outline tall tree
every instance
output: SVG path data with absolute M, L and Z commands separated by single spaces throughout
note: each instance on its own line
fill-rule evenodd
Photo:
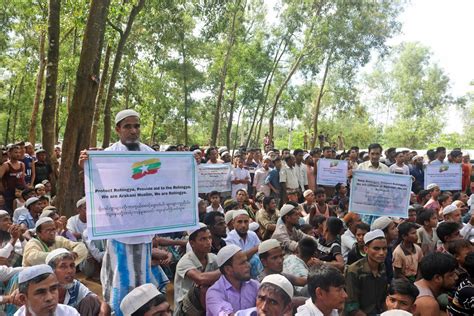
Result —
M 31 122 L 29 130 L 29 135 L 28 139 L 34 147 L 36 142 L 36 132 L 37 118 L 39 110 L 40 101 L 41 97 L 46 61 L 44 49 L 45 49 L 45 34 L 41 33 L 40 35 L 39 54 L 39 67 L 37 75 L 36 82 L 35 94 L 32 113 L 31 116 Z

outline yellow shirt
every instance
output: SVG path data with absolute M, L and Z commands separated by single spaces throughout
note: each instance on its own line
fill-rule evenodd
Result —
M 67 239 L 61 236 L 55 236 L 55 243 L 51 246 L 48 247 L 45 243 L 36 238 L 33 238 L 27 242 L 24 249 L 22 266 L 26 267 L 41 264 L 45 264 L 46 258 L 50 251 L 60 248 L 64 248 L 70 251 L 78 254 L 78 258 L 75 261 L 76 266 L 82 262 L 88 256 L 88 251 L 84 243 L 80 242 L 74 242 Z

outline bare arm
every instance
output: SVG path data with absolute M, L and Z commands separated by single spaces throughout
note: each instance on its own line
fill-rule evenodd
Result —
M 218 280 L 221 275 L 220 271 L 218 270 L 210 272 L 201 272 L 196 269 L 192 269 L 188 271 L 187 271 L 185 275 L 186 277 L 190 278 L 193 282 L 199 286 L 209 286 L 211 285 Z

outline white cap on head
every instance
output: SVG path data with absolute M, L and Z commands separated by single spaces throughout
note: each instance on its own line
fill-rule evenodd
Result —
M 125 109 L 127 110 L 123 110 L 117 113 L 115 117 L 115 124 L 117 125 L 118 123 L 126 118 L 131 117 L 136 117 L 140 118 L 140 117 L 139 113 L 131 109 Z
M 76 204 L 76 208 L 82 207 L 81 206 L 86 204 L 86 197 L 83 197 L 77 201 Z
M 396 310 L 392 310 L 386 311 L 379 315 L 384 316 L 412 316 L 413 314 L 409 312 L 403 310 L 395 309 Z
M 311 194 L 313 193 L 313 191 L 309 189 L 307 190 L 305 190 L 303 194 L 304 199 L 305 198 Z
M 42 213 L 39 216 L 40 219 L 46 217 L 51 217 L 54 212 L 56 211 L 52 209 L 43 209 Z
M 393 220 L 386 216 L 384 216 L 377 218 L 371 225 L 370 227 L 372 231 L 373 230 L 378 229 L 383 230 L 389 226 L 393 221 Z
M 281 208 L 279 213 L 281 218 L 282 218 L 294 209 L 295 209 L 295 206 L 294 206 L 290 204 L 284 204 Z
M 220 267 L 231 258 L 238 252 L 242 249 L 236 245 L 232 244 L 229 244 L 219 250 L 216 261 L 218 266 L 219 267 Z
M 249 216 L 248 212 L 245 210 L 234 210 L 232 217 L 232 219 L 234 219 L 239 216 L 244 215 Z
M 5 216 L 10 214 L 8 212 L 4 210 L 0 210 L 0 216 Z
M 290 298 L 290 299 L 293 298 L 294 290 L 292 285 L 287 278 L 280 274 L 272 274 L 267 276 L 262 280 L 261 284 L 268 283 L 275 285 L 282 289 Z
M 188 237 L 189 236 L 195 232 L 205 227 L 207 227 L 207 225 L 203 223 L 199 222 L 198 226 L 193 229 L 192 229 L 187 232 L 188 233 Z
M 249 230 L 254 232 L 258 230 L 260 226 L 257 222 L 251 222 L 249 225 Z
M 131 291 L 125 296 L 120 304 L 120 309 L 125 316 L 130 316 L 148 302 L 157 296 L 161 294 L 159 290 L 152 284 L 148 283 L 135 288 Z
M 44 189 L 45 188 L 44 184 L 40 183 L 38 184 L 36 184 L 34 188 L 35 189 L 39 189 L 40 188 Z
M 280 243 L 278 240 L 274 239 L 269 239 L 260 243 L 258 247 L 258 253 L 261 254 L 271 250 L 272 249 L 281 247 Z
M 35 229 L 36 229 L 41 225 L 47 222 L 54 222 L 52 218 L 48 217 L 43 217 L 38 219 L 35 225 Z
M 449 205 L 444 208 L 443 207 L 442 215 L 446 215 L 450 214 L 454 212 L 458 209 L 456 205 L 453 205 L 451 204 Z
M 311 156 L 309 153 L 305 153 L 307 154 L 304 154 L 303 158 L 303 162 L 304 161 Z
M 30 197 L 30 198 L 26 200 L 25 205 L 26 209 L 27 208 L 32 204 L 37 202 L 40 200 L 36 197 Z
M 34 278 L 43 274 L 52 274 L 54 273 L 52 269 L 49 265 L 43 264 L 38 264 L 40 265 L 30 266 L 32 267 L 27 267 L 19 273 L 18 282 L 20 284 L 29 281 Z
M 198 154 L 202 154 L 201 150 L 200 149 L 196 149 L 193 151 L 193 155 Z
M 235 211 L 233 210 L 231 210 L 225 213 L 225 222 L 227 226 L 231 220 L 232 222 L 233 218 L 233 214 Z
M 271 157 L 269 155 L 265 155 L 262 157 L 262 161 L 269 160 L 271 160 Z
M 385 235 L 382 230 L 378 229 L 375 229 L 375 230 L 368 232 L 364 235 L 364 244 L 367 244 L 375 239 L 381 238 L 385 238 Z
M 427 186 L 427 190 L 429 190 L 433 189 L 437 187 L 439 188 L 440 187 L 436 184 L 434 183 L 432 183 Z
M 67 249 L 63 248 L 58 248 L 54 250 L 50 252 L 49 252 L 46 258 L 45 263 L 48 264 L 57 257 L 63 254 L 70 254 L 70 253 Z
M 226 155 L 230 155 L 228 151 L 225 151 L 221 153 L 220 156 L 222 157 Z

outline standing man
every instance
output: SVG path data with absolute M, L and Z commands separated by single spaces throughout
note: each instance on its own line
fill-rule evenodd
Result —
M 265 197 L 271 196 L 270 195 L 270 187 L 265 183 L 265 179 L 266 179 L 270 171 L 269 167 L 271 160 L 269 156 L 265 155 L 263 158 L 262 166 L 255 171 L 255 174 L 253 182 L 254 191 L 255 195 L 259 192 L 260 192 L 264 193 Z
M 434 165 L 443 164 L 446 157 L 446 148 L 444 147 L 437 147 L 435 153 L 435 157 L 437 158 L 430 163 L 431 164 L 436 164 Z
M 287 193 L 290 191 L 295 191 L 300 192 L 300 185 L 298 175 L 300 170 L 295 167 L 295 156 L 290 154 L 285 158 L 286 166 L 280 170 L 280 181 L 282 193 L 281 196 L 284 204 L 288 201 Z
M 41 149 L 36 152 L 36 156 L 37 160 L 35 163 L 35 176 L 33 184 L 34 185 L 41 183 L 45 180 L 51 181 L 51 177 L 53 172 L 53 169 L 50 163 L 47 162 L 47 152 L 43 149 Z
M 145 236 L 127 237 L 107 240 L 106 248 L 102 263 L 101 278 L 104 300 L 110 305 L 117 316 L 123 315 L 120 309 L 120 303 L 132 288 L 148 283 L 153 283 L 156 287 L 163 286 L 159 289 L 162 293 L 168 280 L 157 280 L 152 277 L 151 264 L 151 252 L 153 235 L 143 235 Z M 135 151 L 154 152 L 154 150 L 139 141 L 140 137 L 140 115 L 134 110 L 129 109 L 118 112 L 115 118 L 115 130 L 120 140 L 104 150 L 106 151 Z M 89 158 L 85 150 L 80 153 L 79 164 L 83 167 L 84 161 Z
M 0 178 L 2 182 L 0 186 L 0 191 L 3 184 L 6 210 L 11 214 L 13 213 L 13 202 L 15 198 L 15 190 L 18 185 L 25 186 L 25 167 L 24 163 L 20 160 L 22 155 L 22 151 L 19 145 L 13 145 L 8 149 L 9 155 L 9 159 L 0 166 Z
M 413 183 L 412 184 L 412 191 L 416 194 L 417 194 L 422 190 L 424 189 L 424 173 L 423 156 L 415 155 L 412 159 L 412 165 L 410 165 L 410 174 L 414 179 Z
M 302 192 L 309 188 L 308 187 L 307 167 L 303 162 L 304 155 L 304 151 L 301 149 L 297 149 L 294 151 L 295 161 L 295 167 L 297 170 L 297 172 L 299 187 L 300 192 L 299 197 L 300 199 L 302 196 Z

